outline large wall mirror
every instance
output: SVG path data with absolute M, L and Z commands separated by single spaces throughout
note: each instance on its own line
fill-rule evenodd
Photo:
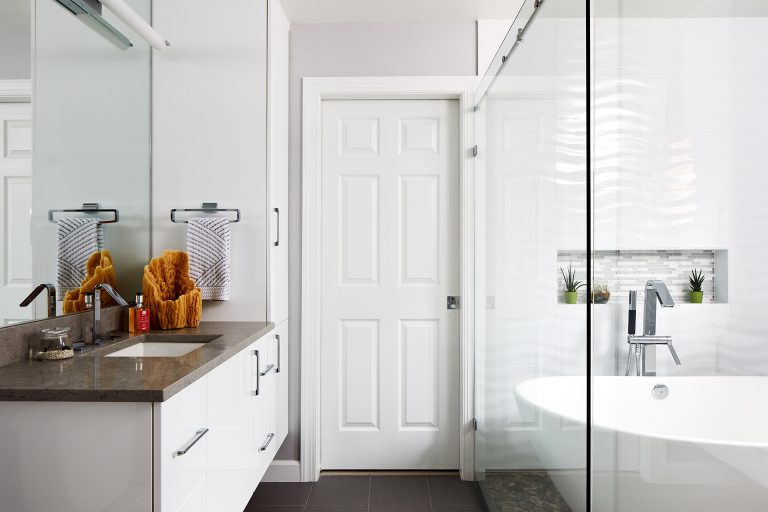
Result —
M 104 8 L 102 18 L 133 44 L 127 48 L 107 36 L 93 19 L 73 14 L 71 7 L 88 3 L 98 9 L 98 2 L 55 0 L 25 0 L 32 12 L 32 103 L 5 101 L 0 105 L 5 146 L 0 154 L 0 171 L 2 179 L 2 268 L 3 276 L 0 303 L 0 326 L 49 316 L 45 291 L 27 307 L 18 306 L 37 285 L 45 283 L 58 287 L 57 315 L 72 311 L 76 304 L 64 309 L 63 294 L 91 276 L 77 263 L 90 256 L 93 267 L 99 267 L 106 279 L 113 279 L 119 293 L 130 301 L 141 286 L 143 268 L 150 256 L 151 52 L 146 42 Z M 151 0 L 127 0 L 128 5 L 146 19 L 151 20 Z M 105 249 L 112 255 L 110 260 L 92 253 Z M 22 148 L 26 136 L 32 147 Z

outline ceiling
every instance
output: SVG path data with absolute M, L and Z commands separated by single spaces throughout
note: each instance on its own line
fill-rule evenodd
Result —
M 514 19 L 524 0 L 280 0 L 291 23 L 395 22 L 440 21 L 467 21 L 481 19 Z M 602 17 L 648 18 L 707 17 L 768 17 L 768 0 L 595 0 L 597 16 Z M 587 0 L 545 0 L 546 8 L 542 15 L 548 17 L 583 17 Z

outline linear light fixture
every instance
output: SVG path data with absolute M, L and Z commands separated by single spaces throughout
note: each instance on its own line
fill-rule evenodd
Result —
M 122 0 L 100 0 L 101 3 L 109 9 L 120 19 L 144 39 L 156 50 L 161 50 L 170 45 L 170 43 L 158 33 L 140 16 Z
M 54 0 L 75 15 L 78 19 L 98 33 L 121 50 L 125 50 L 133 46 L 130 40 L 104 19 L 101 15 L 101 6 L 98 2 L 85 0 Z

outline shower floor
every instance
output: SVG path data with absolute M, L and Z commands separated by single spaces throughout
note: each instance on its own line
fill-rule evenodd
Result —
M 553 483 L 545 472 L 529 471 L 516 471 L 514 472 L 490 472 L 486 474 L 486 479 L 481 485 L 490 512 L 571 512 L 571 510 L 559 493 Z

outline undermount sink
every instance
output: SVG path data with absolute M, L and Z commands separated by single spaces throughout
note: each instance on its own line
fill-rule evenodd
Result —
M 189 353 L 220 337 L 219 335 L 206 335 L 162 334 L 149 334 L 131 338 L 131 341 L 139 341 L 139 342 L 125 348 L 106 355 L 105 357 L 179 357 Z

